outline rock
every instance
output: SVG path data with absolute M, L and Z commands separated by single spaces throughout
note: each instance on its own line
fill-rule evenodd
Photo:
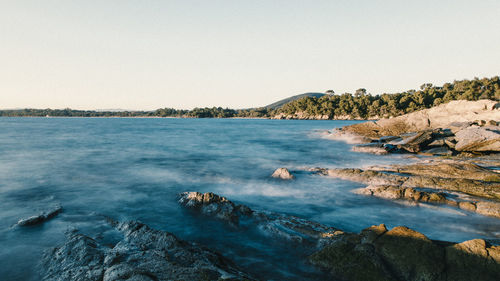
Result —
M 380 137 L 378 141 L 383 143 L 387 143 L 393 141 L 394 141 L 400 138 L 399 136 L 382 136 L 384 137 Z
M 453 154 L 453 152 L 447 148 L 443 146 L 439 147 L 436 147 L 422 151 L 422 153 L 427 154 L 439 156 L 449 156 Z M 443 142 L 444 144 L 444 141 Z
M 423 176 L 439 177 L 444 178 L 455 178 L 459 179 L 461 178 L 488 181 L 496 181 L 500 182 L 500 174 L 494 172 L 490 170 L 469 162 L 460 161 L 452 161 L 448 162 L 440 161 L 433 161 L 427 163 L 423 162 L 407 165 L 394 165 L 392 171 L 400 173 Z
M 460 281 L 471 280 L 497 280 L 500 267 L 500 246 L 489 246 L 484 240 L 476 239 L 457 244 L 446 242 L 430 240 L 423 234 L 403 226 L 397 226 L 388 232 L 384 224 L 365 229 L 359 234 L 347 233 L 333 237 L 332 242 L 317 252 L 310 256 L 309 260 L 313 264 L 329 271 L 334 280 L 426 280 L 435 281 L 456 280 Z
M 361 239 L 361 243 L 372 243 L 380 236 L 388 231 L 384 223 L 379 225 L 374 225 L 365 229 L 361 231 L 360 235 Z
M 424 147 L 429 143 L 432 141 L 432 136 L 433 132 L 430 130 L 426 130 L 428 131 L 422 131 L 408 136 L 403 138 L 401 141 L 397 142 L 390 142 L 389 144 L 395 145 L 400 149 L 404 150 L 411 153 L 416 153 L 421 151 L 423 147 Z
M 336 239 L 335 241 L 318 252 L 312 255 L 309 259 L 312 264 L 328 270 L 332 276 L 336 277 L 342 280 L 371 280 L 375 281 L 382 280 L 395 280 L 379 256 L 375 252 L 375 248 L 370 244 L 359 244 L 353 243 L 345 239 Z
M 490 126 L 488 127 L 469 127 L 461 130 L 457 132 L 455 138 L 457 141 L 455 148 L 458 151 L 469 151 L 496 152 L 500 152 L 500 126 Z
M 497 280 L 500 275 L 500 261 L 490 258 L 490 251 L 492 252 L 496 251 L 496 247 L 488 247 L 487 243 L 481 239 L 474 239 L 450 246 L 446 247 L 446 261 L 448 280 L 466 281 L 467 280 Z
M 57 205 L 54 209 L 47 211 L 41 213 L 37 215 L 29 217 L 30 218 L 20 219 L 17 224 L 17 225 L 22 226 L 29 226 L 39 224 L 44 222 L 54 217 L 62 211 L 62 207 Z
M 488 182 L 477 180 L 454 178 L 445 178 L 425 176 L 411 176 L 404 182 L 403 187 L 426 188 L 440 189 L 452 191 L 456 191 L 467 194 L 487 198 L 493 198 L 500 199 L 500 183 L 494 182 Z
M 65 243 L 59 247 L 47 252 L 42 259 L 43 280 L 101 280 L 105 281 L 118 280 L 251 280 L 252 278 L 238 269 L 232 262 L 219 254 L 192 243 L 180 240 L 170 233 L 152 229 L 140 222 L 128 222 L 124 223 L 116 223 L 115 227 L 124 234 L 122 239 L 110 249 L 100 244 L 88 236 L 76 233 L 70 233 Z
M 377 251 L 390 266 L 399 280 L 440 280 L 444 279 L 445 273 L 444 250 L 435 244 L 424 235 L 420 233 L 403 226 L 399 226 L 385 233 L 375 241 L 374 245 Z
M 249 209 L 241 208 L 225 198 L 212 193 L 186 192 L 180 195 L 179 202 L 183 205 L 187 207 L 199 210 L 201 213 L 221 219 L 229 222 L 234 224 L 238 223 L 240 215 L 248 215 L 248 212 L 252 211 Z
M 498 120 L 500 115 L 500 109 L 497 105 L 498 102 L 490 100 L 469 101 L 461 100 L 457 100 L 428 109 L 422 110 L 394 118 L 386 119 L 381 119 L 376 122 L 368 122 L 347 126 L 342 129 L 344 132 L 353 134 L 368 138 L 379 138 L 383 136 L 398 136 L 405 133 L 412 132 L 417 132 L 431 129 L 448 128 L 454 129 L 458 123 L 464 124 L 473 122 L 478 119 L 485 120 Z
M 499 217 L 500 219 L 500 202 L 484 201 L 480 201 L 475 203 L 476 209 L 475 211 L 480 214 L 488 216 Z
M 459 202 L 458 205 L 459 208 L 465 210 L 473 212 L 477 211 L 476 210 L 476 206 L 473 202 L 469 202 L 465 201 L 467 202 Z
M 382 143 L 369 143 L 367 144 L 362 144 L 353 146 L 351 150 L 355 152 L 369 153 L 379 155 L 383 155 L 388 154 L 388 151 Z
M 266 235 L 283 238 L 295 242 L 304 243 L 321 244 L 323 239 L 332 237 L 338 234 L 338 230 L 334 228 L 325 226 L 321 224 L 292 216 L 288 216 L 270 212 L 261 212 L 253 210 L 247 206 L 235 204 L 225 198 L 212 193 L 185 192 L 180 195 L 179 203 L 184 206 L 198 211 L 205 215 L 226 221 L 235 227 L 239 226 L 240 220 L 245 220 L 245 225 L 253 225 L 260 230 Z M 210 200 L 205 200 L 206 197 L 215 198 Z
M 332 177 L 358 182 L 366 184 L 379 185 L 400 185 L 404 183 L 408 178 L 407 177 L 398 175 L 369 170 L 353 169 L 321 169 L 316 171 L 317 173 Z
M 287 168 L 277 168 L 272 175 L 273 178 L 277 178 L 285 180 L 289 180 L 294 179 L 294 177 L 289 171 Z

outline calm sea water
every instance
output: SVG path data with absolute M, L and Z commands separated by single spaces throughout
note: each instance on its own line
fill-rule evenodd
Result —
M 347 144 L 322 138 L 320 131 L 354 123 L 347 121 L 237 120 L 233 119 L 143 119 L 111 118 L 107 119 L 77 118 L 0 118 L 0 279 L 5 280 L 38 280 L 36 263 L 44 250 L 62 243 L 65 230 L 76 229 L 96 239 L 104 239 L 106 226 L 103 215 L 122 220 L 139 220 L 153 227 L 171 232 L 181 238 L 202 243 L 224 254 L 258 277 L 279 280 L 321 279 L 321 275 L 303 261 L 313 250 L 296 248 L 261 235 L 257 231 L 232 229 L 219 222 L 194 216 L 177 205 L 177 194 L 186 191 L 214 192 L 256 209 L 287 213 L 317 221 L 349 231 L 358 231 L 374 224 L 384 223 L 389 226 L 405 225 L 422 232 L 431 238 L 452 241 L 461 241 L 474 238 L 500 238 L 500 220 L 489 218 L 445 208 L 439 209 L 406 206 L 388 201 L 353 194 L 349 191 L 362 185 L 298 172 L 296 181 L 285 182 L 269 179 L 270 174 L 278 167 L 287 167 L 293 171 L 311 167 L 361 167 L 371 165 L 413 161 L 402 155 L 378 156 L 350 152 Z M 64 212 L 43 225 L 22 228 L 14 226 L 18 219 L 33 215 L 54 204 L 62 204 Z

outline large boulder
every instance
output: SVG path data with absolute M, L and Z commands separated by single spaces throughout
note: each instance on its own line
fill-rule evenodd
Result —
M 500 152 L 500 126 L 489 126 L 487 127 L 469 127 L 461 130 L 456 133 L 455 138 L 457 141 L 455 148 L 458 151 L 473 151 L 496 152 Z M 500 112 L 498 117 L 500 120 Z

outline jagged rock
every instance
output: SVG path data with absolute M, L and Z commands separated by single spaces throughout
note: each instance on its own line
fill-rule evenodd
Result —
M 488 151 L 500 152 L 500 126 L 490 126 L 488 127 L 469 127 L 461 130 L 457 132 L 455 138 L 457 141 L 455 148 L 458 151 L 481 151 L 490 152 Z M 499 117 L 500 119 L 500 112 Z
M 284 239 L 297 242 L 309 242 L 318 245 L 322 243 L 322 239 L 328 238 L 339 234 L 338 230 L 334 228 L 325 226 L 321 224 L 292 216 L 288 216 L 270 212 L 262 212 L 253 210 L 247 206 L 235 204 L 224 197 L 219 196 L 212 193 L 185 192 L 180 195 L 179 203 L 184 206 L 198 211 L 205 215 L 220 219 L 228 222 L 234 226 L 238 226 L 240 220 L 245 220 L 245 224 L 252 224 L 257 228 L 267 235 L 284 238 Z M 205 200 L 208 196 L 212 200 Z
M 277 168 L 272 175 L 273 178 L 277 178 L 285 180 L 290 180 L 295 178 L 289 171 L 287 168 Z
M 17 224 L 17 225 L 22 226 L 27 226 L 39 224 L 44 222 L 54 217 L 62 211 L 62 207 L 61 206 L 57 206 L 53 209 L 48 211 L 45 211 L 37 215 L 29 217 L 30 218 L 20 219 Z
M 423 131 L 416 133 L 410 135 L 405 137 L 400 141 L 395 141 L 388 143 L 394 145 L 398 148 L 406 151 L 412 153 L 416 153 L 421 151 L 423 147 L 432 141 L 432 137 L 433 131 L 429 130 L 425 131 Z
M 110 249 L 98 243 L 90 237 L 73 232 L 69 234 L 65 244 L 46 253 L 42 260 L 43 280 L 101 280 L 105 281 L 118 280 L 251 280 L 248 274 L 243 273 L 230 261 L 218 254 L 194 244 L 179 239 L 170 233 L 152 229 L 146 225 L 138 222 L 128 222 L 124 223 L 115 223 L 115 227 L 123 233 L 123 239 Z
M 180 195 L 179 201 L 181 204 L 191 208 L 197 209 L 203 213 L 207 215 L 216 217 L 220 219 L 225 220 L 234 224 L 237 224 L 241 215 L 249 215 L 252 211 L 248 207 L 240 205 L 236 205 L 232 202 L 228 200 L 224 197 L 222 197 L 213 193 L 185 192 Z

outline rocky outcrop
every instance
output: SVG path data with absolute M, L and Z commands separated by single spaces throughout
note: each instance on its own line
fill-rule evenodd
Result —
M 110 248 L 100 244 L 95 240 L 85 235 L 74 232 L 69 233 L 66 242 L 62 245 L 47 252 L 42 259 L 41 266 L 43 270 L 43 280 L 102 280 L 106 281 L 117 280 L 251 280 L 252 278 L 238 269 L 233 263 L 219 254 L 194 244 L 176 238 L 173 234 L 153 229 L 139 222 L 127 222 L 125 223 L 113 223 L 114 227 L 123 234 L 123 239 Z
M 334 228 L 325 226 L 318 223 L 292 216 L 288 216 L 271 212 L 257 211 L 253 210 L 247 206 L 234 203 L 221 196 L 211 193 L 187 192 L 180 194 L 179 203 L 189 209 L 194 210 L 204 215 L 228 222 L 232 226 L 238 227 L 241 221 L 245 221 L 245 225 L 252 225 L 258 229 L 265 235 L 276 237 L 290 241 L 320 245 L 323 239 L 336 235 L 341 232 Z
M 329 271 L 333 277 L 342 280 L 418 280 L 439 281 L 452 280 L 456 281 L 467 280 L 497 280 L 500 273 L 500 247 L 490 245 L 482 239 L 476 239 L 457 244 L 430 240 L 423 234 L 403 226 L 399 226 L 389 230 L 383 225 L 369 227 L 359 234 L 345 233 L 331 238 L 331 242 L 324 248 L 310 256 L 310 262 Z
M 54 217 L 62 211 L 62 207 L 61 206 L 57 206 L 52 209 L 47 211 L 41 212 L 40 214 L 29 217 L 30 218 L 20 219 L 17 223 L 17 225 L 22 226 L 29 226 L 39 224 L 49 220 Z
M 367 187 L 354 190 L 354 193 L 394 200 L 402 199 L 416 203 L 426 203 L 443 204 L 489 216 L 500 217 L 500 174 L 470 162 L 462 161 L 428 161 L 407 165 L 395 165 L 387 167 L 375 167 L 366 170 L 356 169 L 327 169 L 315 168 L 310 170 L 316 173 L 328 176 L 367 184 Z M 437 191 L 429 191 L 433 188 Z
M 380 154 L 388 152 L 422 153 L 434 155 L 451 155 L 463 152 L 474 152 L 483 153 L 500 152 L 500 127 L 497 122 L 500 118 L 500 103 L 488 100 L 478 101 L 453 101 L 449 103 L 394 118 L 384 119 L 374 122 L 368 122 L 347 126 L 333 131 L 328 138 L 340 140 L 348 139 L 353 143 L 371 143 L 367 145 L 360 145 L 353 147 L 352 151 Z
M 295 178 L 290 172 L 287 168 L 279 168 L 274 171 L 275 172 L 271 175 L 273 178 L 277 178 L 285 180 L 290 180 Z
M 431 129 L 448 128 L 454 123 L 468 124 L 478 120 L 485 120 L 484 124 L 489 124 L 489 120 L 496 121 L 500 120 L 500 108 L 497 106 L 498 102 L 490 100 L 469 101 L 461 100 L 457 100 L 428 109 L 422 110 L 394 118 L 384 119 L 374 122 L 368 122 L 344 127 L 343 130 L 353 133 L 372 138 L 379 138 L 383 136 L 398 136 L 405 133 L 422 131 Z

